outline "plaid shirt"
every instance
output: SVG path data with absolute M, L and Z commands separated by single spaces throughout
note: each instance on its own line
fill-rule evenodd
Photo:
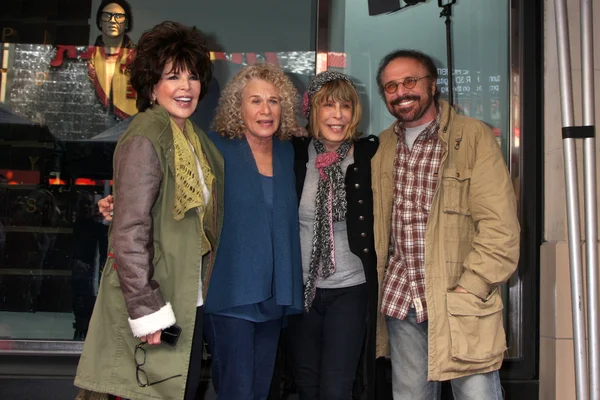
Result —
M 438 171 L 442 156 L 442 145 L 438 136 L 439 122 L 441 115 L 441 109 L 435 118 L 415 140 L 411 152 L 406 143 L 404 129 L 398 122 L 394 128 L 399 140 L 398 140 L 394 165 L 394 203 L 393 207 L 389 258 L 383 288 L 382 314 L 399 319 L 405 319 L 411 306 L 415 306 L 418 323 L 428 320 L 425 290 L 425 277 L 424 264 L 426 227 L 431 206 L 438 183 Z

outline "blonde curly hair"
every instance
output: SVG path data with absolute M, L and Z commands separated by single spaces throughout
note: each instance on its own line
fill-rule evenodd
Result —
M 246 129 L 242 116 L 242 93 L 248 82 L 254 79 L 259 79 L 270 83 L 276 87 L 279 93 L 281 111 L 280 124 L 274 135 L 281 139 L 290 139 L 298 127 L 295 118 L 295 112 L 298 101 L 298 94 L 290 79 L 284 74 L 280 68 L 272 64 L 262 63 L 245 67 L 227 84 L 221 95 L 213 124 L 213 129 L 225 137 L 234 138 L 242 138 Z

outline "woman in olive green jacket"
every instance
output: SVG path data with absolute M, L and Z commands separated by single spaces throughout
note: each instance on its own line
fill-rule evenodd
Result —
M 201 34 L 194 28 L 188 28 L 176 23 L 166 22 L 156 26 L 141 37 L 131 72 L 131 83 L 137 94 L 137 105 L 140 112 L 120 139 L 115 151 L 114 168 L 115 218 L 109 233 L 109 257 L 104 269 L 98 297 L 74 384 L 84 389 L 79 397 L 111 399 L 117 396 L 128 399 L 194 399 L 201 376 L 203 299 L 207 292 L 209 279 L 222 225 L 223 157 L 204 133 L 188 119 L 206 90 L 212 74 L 212 64 Z M 174 347 L 160 341 L 165 341 L 164 330 L 176 325 L 182 329 Z

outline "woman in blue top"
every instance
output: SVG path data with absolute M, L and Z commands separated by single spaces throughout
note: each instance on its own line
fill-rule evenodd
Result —
M 291 82 L 278 67 L 267 63 L 246 67 L 236 75 L 223 91 L 214 122 L 215 131 L 208 134 L 223 155 L 225 162 L 225 212 L 220 245 L 210 281 L 210 286 L 205 303 L 205 318 L 204 333 L 212 358 L 212 380 L 219 399 L 229 400 L 246 399 L 266 399 L 268 396 L 283 316 L 302 312 L 302 271 L 298 229 L 298 213 L 295 186 L 293 147 L 288 140 L 296 128 L 294 110 L 297 94 Z

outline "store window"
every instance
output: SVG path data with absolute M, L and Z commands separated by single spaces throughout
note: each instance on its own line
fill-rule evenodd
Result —
M 447 66 L 446 35 L 444 20 L 440 16 L 441 11 L 436 2 L 426 2 L 389 14 L 369 16 L 368 3 L 358 0 L 330 0 L 328 10 L 327 49 L 321 49 L 335 54 L 328 56 L 328 68 L 339 69 L 353 77 L 359 84 L 362 90 L 362 103 L 368 107 L 368 114 L 363 118 L 362 129 L 369 134 L 378 134 L 391 125 L 394 119 L 387 110 L 379 94 L 375 78 L 379 62 L 385 55 L 396 49 L 414 49 L 422 51 L 433 57 L 438 67 L 438 86 L 442 98 L 447 98 L 449 76 Z M 490 125 L 506 154 L 509 138 L 508 76 L 509 66 L 509 1 L 489 2 L 480 0 L 466 3 L 458 3 L 453 7 L 452 26 L 454 65 L 453 77 L 454 81 L 455 103 L 461 113 L 482 120 Z
M 108 224 L 98 212 L 96 202 L 112 191 L 112 155 L 117 141 L 135 114 L 135 95 L 128 84 L 126 67 L 135 53 L 135 43 L 143 32 L 165 19 L 199 27 L 206 37 L 214 64 L 214 76 L 206 95 L 192 118 L 202 129 L 209 129 L 222 88 L 244 66 L 260 62 L 276 63 L 285 71 L 302 94 L 315 70 L 314 46 L 316 1 L 282 2 L 275 0 L 212 2 L 173 0 L 167 5 L 161 0 L 129 0 L 130 10 L 119 6 L 97 15 L 100 0 L 48 2 L 32 0 L 10 1 L 1 23 L 0 74 L 0 351 L 18 351 L 25 348 L 42 352 L 53 347 L 34 348 L 38 341 L 68 343 L 74 353 L 80 350 L 94 305 L 103 266 L 107 256 Z M 121 40 L 115 41 L 103 29 L 103 24 L 122 20 Z M 44 10 L 35 20 L 29 10 Z
M 62 0 L 58 3 L 38 0 L 9 0 L 0 23 L 0 240 L 0 351 L 16 346 L 15 341 L 34 340 L 82 341 L 85 335 L 106 254 L 108 225 L 97 212 L 96 201 L 111 192 L 112 156 L 117 138 L 127 128 L 134 102 L 126 82 L 118 83 L 129 52 L 126 39 L 115 60 L 93 46 L 103 37 L 97 12 L 100 1 Z M 447 93 L 447 79 L 445 26 L 436 2 L 425 2 L 388 15 L 368 16 L 368 2 L 361 0 L 334 0 L 282 2 L 278 0 L 196 2 L 191 0 L 170 0 L 168 6 L 161 0 L 131 0 L 130 25 L 125 33 L 134 45 L 143 31 L 166 19 L 200 27 L 207 38 L 214 63 L 214 78 L 193 119 L 201 127 L 208 130 L 222 88 L 242 66 L 262 61 L 276 63 L 289 75 L 301 94 L 316 69 L 340 69 L 357 81 L 364 112 L 361 129 L 368 134 L 378 134 L 394 122 L 379 95 L 375 79 L 378 63 L 385 54 L 397 48 L 416 48 L 433 56 L 438 64 L 439 84 L 443 98 Z M 509 45 L 509 0 L 459 2 L 453 9 L 453 27 L 455 100 L 461 113 L 483 120 L 492 127 L 517 183 L 519 170 L 518 99 L 511 90 L 517 88 L 518 71 L 510 70 Z M 516 280 L 505 287 L 510 356 L 519 355 L 518 324 L 519 294 Z M 319 24 L 316 19 L 317 4 L 325 5 L 323 15 L 320 8 Z M 323 39 L 315 57 L 315 42 Z M 106 74 L 107 64 L 113 74 Z

